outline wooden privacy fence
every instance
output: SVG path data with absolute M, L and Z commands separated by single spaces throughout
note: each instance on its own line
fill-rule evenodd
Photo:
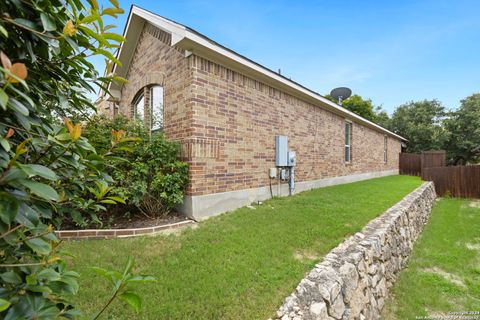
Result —
M 421 154 L 421 168 L 438 167 L 442 167 L 446 166 L 446 151 L 442 150 L 438 150 L 438 151 L 433 150 L 431 151 L 426 151 Z
M 403 175 L 411 175 L 420 176 L 421 174 L 421 154 L 401 153 L 400 152 L 399 159 L 399 173 Z
M 406 153 L 400 153 L 399 162 L 399 170 L 400 174 L 421 176 L 422 172 L 422 168 L 433 167 L 440 167 L 446 165 L 446 155 L 445 151 L 442 150 L 438 151 L 425 151 L 420 154 Z
M 423 168 L 422 173 L 422 180 L 429 181 L 433 181 L 434 183 L 437 194 L 441 196 L 446 195 L 450 195 L 455 197 L 472 198 L 480 198 L 480 165 L 472 165 L 470 166 L 459 166 L 435 167 Z

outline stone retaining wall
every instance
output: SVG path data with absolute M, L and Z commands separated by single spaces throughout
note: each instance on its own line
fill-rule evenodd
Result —
M 378 319 L 385 302 L 388 291 L 395 281 L 398 274 L 406 264 L 414 243 L 427 221 L 436 196 L 433 182 L 426 182 L 380 216 L 365 226 L 361 233 L 356 233 L 330 252 L 300 283 L 294 292 L 285 301 L 283 305 L 277 312 L 276 318 L 284 320 L 293 319 L 297 320 L 302 319 Z

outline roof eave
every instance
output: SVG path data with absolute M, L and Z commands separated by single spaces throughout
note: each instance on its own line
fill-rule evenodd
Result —
M 407 141 L 407 139 L 384 128 L 344 108 L 315 92 L 310 90 L 295 82 L 284 77 L 273 71 L 268 69 L 217 44 L 212 42 L 210 39 L 203 37 L 193 30 L 187 29 L 185 37 L 176 43 L 176 46 L 186 50 L 196 55 L 211 59 L 227 66 L 243 74 L 252 76 L 256 79 L 276 87 L 286 92 L 295 96 L 299 96 L 310 103 L 320 106 L 334 113 L 345 117 L 387 134 L 401 140 Z
M 294 96 L 298 96 L 312 104 L 323 108 L 342 116 L 404 141 L 408 141 L 407 139 L 388 130 L 340 106 L 317 93 L 225 47 L 219 44 L 194 30 L 170 20 L 159 16 L 147 10 L 132 5 L 123 35 L 128 40 L 122 44 L 117 54 L 117 58 L 122 62 L 123 66 L 121 67 L 114 65 L 113 70 L 118 76 L 126 77 L 128 69 L 136 47 L 141 32 L 146 21 L 154 25 L 164 31 L 172 35 L 172 44 L 171 44 L 200 56 L 212 59 L 246 75 L 250 75 L 256 79 L 276 87 Z M 123 84 L 112 83 L 109 87 L 110 90 L 121 90 Z

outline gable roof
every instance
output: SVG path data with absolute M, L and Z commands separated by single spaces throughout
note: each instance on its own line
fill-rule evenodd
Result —
M 171 45 L 185 50 L 187 54 L 194 54 L 215 61 L 243 74 L 265 83 L 310 103 L 364 125 L 404 141 L 408 140 L 364 118 L 329 100 L 318 93 L 292 80 L 287 78 L 272 70 L 214 41 L 191 28 L 136 6 L 132 4 L 123 34 L 127 41 L 123 42 L 117 53 L 117 57 L 122 63 L 122 67 L 114 64 L 112 68 L 117 75 L 125 77 L 127 73 L 137 45 L 138 40 L 146 22 L 151 24 L 171 35 Z M 109 87 L 110 91 L 119 94 L 122 84 L 112 82 Z

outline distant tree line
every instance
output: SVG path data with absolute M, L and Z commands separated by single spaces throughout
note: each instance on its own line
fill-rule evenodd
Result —
M 437 100 L 410 101 L 397 107 L 391 116 L 380 106 L 375 106 L 370 99 L 364 99 L 358 95 L 354 95 L 343 101 L 343 107 L 396 133 L 408 139 L 406 151 L 415 153 L 427 150 L 446 150 L 449 163 L 455 165 L 480 162 L 480 93 L 476 93 L 460 101 L 459 107 L 454 110 L 448 110 Z M 325 97 L 335 102 L 330 95 Z

